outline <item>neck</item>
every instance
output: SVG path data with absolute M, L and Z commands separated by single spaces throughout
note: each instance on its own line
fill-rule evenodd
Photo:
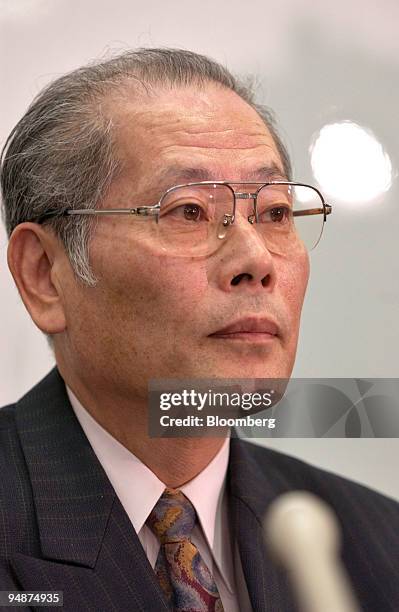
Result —
M 169 487 L 178 488 L 194 478 L 209 464 L 223 445 L 225 438 L 208 438 L 153 438 L 141 439 L 139 443 L 127 448 L 155 473 L 157 477 Z
M 146 465 L 166 486 L 176 488 L 180 487 L 198 475 L 214 458 L 224 443 L 226 437 L 194 437 L 162 438 L 148 437 L 147 402 L 140 399 L 126 401 L 114 392 L 106 393 L 103 388 L 98 396 L 94 390 L 84 385 L 76 378 L 71 379 L 62 372 L 58 364 L 61 375 L 81 404 L 94 419 L 100 425 L 112 436 Z

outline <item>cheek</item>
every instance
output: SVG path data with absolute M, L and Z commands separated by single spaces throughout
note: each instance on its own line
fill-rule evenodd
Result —
M 167 309 L 172 305 L 176 312 L 183 312 L 188 313 L 194 318 L 200 314 L 202 303 L 206 298 L 208 287 L 207 269 L 204 260 L 192 260 L 181 258 L 163 258 L 159 263 L 159 274 L 160 282 L 157 295 Z
M 298 321 L 300 316 L 309 276 L 309 258 L 306 252 L 293 261 L 285 261 L 280 271 L 277 271 L 278 285 L 280 291 L 284 298 L 293 321 Z
M 114 266 L 105 265 L 102 281 L 109 308 L 120 321 L 129 322 L 136 327 L 149 329 L 155 326 L 159 332 L 167 332 L 172 328 L 181 327 L 191 320 L 196 319 L 201 311 L 200 306 L 205 297 L 207 286 L 206 268 L 203 262 L 179 258 L 170 258 L 159 252 L 146 248 L 142 244 L 140 248 L 136 248 L 128 258 Z

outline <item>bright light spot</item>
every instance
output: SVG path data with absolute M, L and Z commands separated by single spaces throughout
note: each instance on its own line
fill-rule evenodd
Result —
M 379 142 L 370 131 L 350 121 L 326 125 L 322 128 L 310 149 L 313 173 L 323 193 L 340 201 L 363 203 L 373 200 L 389 189 L 392 182 L 392 165 L 389 157 Z
M 304 204 L 310 203 L 314 201 L 316 193 L 313 190 L 306 187 L 297 186 L 295 189 L 295 199 L 299 201 Z

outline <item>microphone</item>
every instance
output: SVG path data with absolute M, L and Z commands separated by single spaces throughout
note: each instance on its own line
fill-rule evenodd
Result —
M 360 612 L 360 608 L 355 598 L 345 569 L 340 559 L 341 534 L 337 519 L 331 508 L 317 496 L 305 491 L 294 491 L 280 495 L 270 506 L 264 519 L 264 536 L 266 544 L 276 558 L 287 570 L 299 603 L 301 612 Z

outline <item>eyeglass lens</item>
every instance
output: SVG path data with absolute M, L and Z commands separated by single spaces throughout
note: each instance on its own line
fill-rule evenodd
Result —
M 237 195 L 234 224 L 226 226 L 222 224 L 227 215 L 233 215 L 234 197 L 232 189 L 226 185 L 203 185 L 181 186 L 171 190 L 162 198 L 158 222 L 159 237 L 164 248 L 172 254 L 186 256 L 201 256 L 211 254 L 221 247 L 230 233 L 243 223 L 252 223 L 254 230 L 263 238 L 268 249 L 275 253 L 282 254 L 305 247 L 310 250 L 316 245 L 321 236 L 324 221 L 323 210 L 323 203 L 317 191 L 309 186 L 277 185 L 266 185 L 258 191 L 255 210 L 253 199 L 242 199 Z M 249 193 L 254 193 L 260 188 L 255 186 Z

